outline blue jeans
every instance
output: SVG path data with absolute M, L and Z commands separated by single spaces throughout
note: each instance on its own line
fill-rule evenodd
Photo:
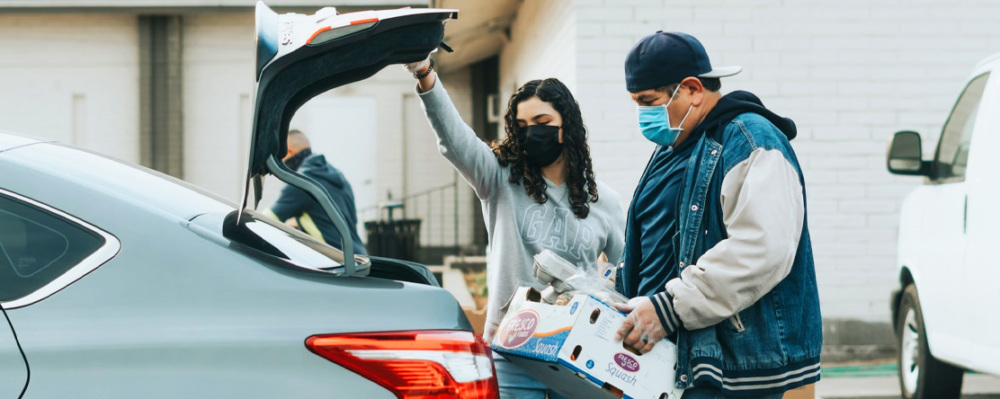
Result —
M 719 389 L 712 387 L 696 387 L 685 390 L 682 399 L 718 399 L 735 398 L 737 397 L 725 396 Z M 783 397 L 783 393 L 774 394 L 749 397 L 738 397 L 741 399 L 780 399 Z
M 560 395 L 529 375 L 522 369 L 518 366 L 512 363 L 499 354 L 495 352 L 493 354 L 500 394 L 500 399 L 567 399 Z

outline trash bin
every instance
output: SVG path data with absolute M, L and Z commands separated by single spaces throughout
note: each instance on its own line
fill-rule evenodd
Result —
M 416 261 L 419 242 L 421 219 L 403 219 L 395 220 L 392 216 L 393 210 L 403 208 L 402 202 L 379 203 L 379 209 L 388 210 L 388 218 L 381 220 L 366 221 L 365 226 L 368 242 L 366 246 L 369 254 L 376 256 L 412 261 Z

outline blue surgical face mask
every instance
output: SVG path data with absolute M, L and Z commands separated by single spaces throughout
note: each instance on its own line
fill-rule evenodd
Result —
M 672 126 L 667 108 L 670 104 L 681 86 L 679 84 L 672 94 L 666 105 L 656 106 L 638 106 L 638 119 L 640 128 L 643 135 L 649 140 L 661 146 L 669 147 L 673 145 L 682 129 L 681 127 L 693 108 L 693 105 L 689 107 L 687 112 L 676 128 Z

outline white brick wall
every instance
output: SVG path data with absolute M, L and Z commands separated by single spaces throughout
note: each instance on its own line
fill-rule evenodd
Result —
M 575 26 L 574 9 L 572 0 L 553 0 L 539 1 L 523 1 L 512 24 L 510 40 L 500 54 L 500 90 L 499 97 L 503 103 L 501 113 L 506 112 L 506 102 L 516 89 L 528 81 L 553 77 L 558 78 L 572 90 L 575 90 L 577 69 L 573 67 L 580 62 L 573 38 Z M 502 123 L 498 137 L 505 137 Z
M 896 279 L 894 272 L 897 215 L 903 196 L 920 182 L 915 179 L 890 176 L 884 169 L 886 141 L 894 131 L 910 129 L 923 133 L 927 155 L 932 152 L 942 125 L 975 62 L 1000 50 L 1000 32 L 995 23 L 1000 17 L 1000 2 L 969 1 L 958 4 L 929 1 L 779 0 L 744 2 L 734 0 L 690 1 L 640 0 L 576 0 L 576 94 L 591 132 L 591 145 L 598 177 L 612 185 L 628 202 L 652 147 L 638 133 L 634 106 L 625 93 L 623 63 L 628 50 L 638 39 L 659 29 L 684 31 L 701 39 L 715 65 L 743 65 L 744 73 L 724 80 L 723 91 L 748 90 L 757 93 L 769 108 L 796 121 L 800 136 L 793 141 L 806 175 L 809 212 L 824 317 L 888 321 L 888 295 Z

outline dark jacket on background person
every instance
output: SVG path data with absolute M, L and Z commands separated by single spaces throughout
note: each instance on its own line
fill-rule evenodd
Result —
M 321 238 L 331 246 L 341 249 L 341 236 L 329 218 L 318 203 L 304 190 L 287 184 L 282 190 L 279 198 L 270 209 L 281 222 L 295 216 L 301 230 L 317 238 Z M 297 169 L 298 172 L 320 183 L 330 195 L 335 206 L 341 211 L 350 230 L 356 254 L 368 254 L 357 232 L 357 216 L 353 191 L 351 185 L 340 171 L 328 163 L 323 155 L 314 154 L 308 156 Z
M 677 387 L 716 386 L 725 394 L 737 396 L 776 393 L 819 381 L 822 326 L 812 251 L 805 214 L 805 187 L 801 168 L 789 141 L 797 135 L 794 123 L 767 110 L 754 94 L 738 91 L 722 97 L 688 139 L 696 142 L 688 157 L 679 193 L 672 199 L 635 199 L 629 213 L 623 264 L 617 279 L 618 290 L 629 297 L 649 295 L 669 336 L 678 345 L 678 364 L 675 383 Z M 666 231 L 641 231 L 634 206 L 642 200 L 653 206 L 675 207 L 676 233 L 670 238 L 674 264 L 658 266 L 670 269 L 657 293 L 639 292 L 642 263 L 641 235 L 665 235 Z M 648 167 L 638 187 L 650 180 Z

